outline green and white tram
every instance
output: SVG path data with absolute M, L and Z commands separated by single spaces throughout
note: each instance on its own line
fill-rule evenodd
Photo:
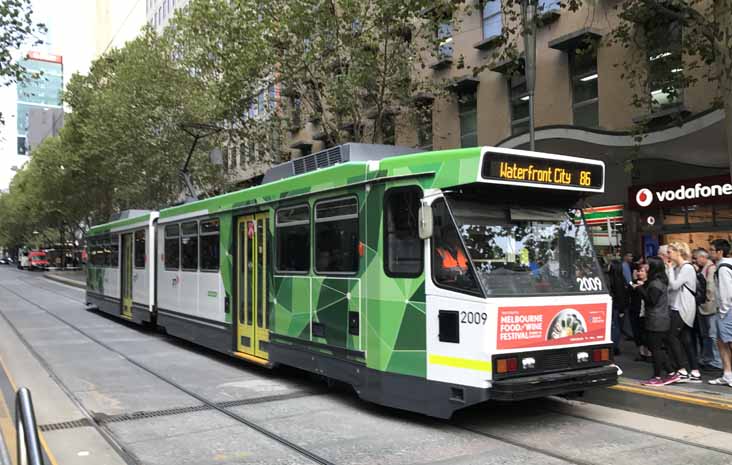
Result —
M 587 229 L 575 205 L 584 197 L 604 190 L 605 164 L 596 160 L 490 147 L 413 153 L 409 148 L 360 144 L 348 144 L 273 167 L 259 186 L 94 227 L 90 233 L 91 260 L 88 283 L 88 306 L 136 321 L 152 321 L 172 335 L 261 365 L 288 365 L 349 383 L 362 398 L 376 403 L 445 418 L 457 410 L 489 399 L 516 400 L 583 390 L 617 383 L 610 338 L 611 304 Z

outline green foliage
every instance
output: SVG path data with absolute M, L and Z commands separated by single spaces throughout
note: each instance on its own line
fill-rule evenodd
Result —
M 66 230 L 68 237 L 90 225 L 108 221 L 113 213 L 130 208 L 159 209 L 178 199 L 182 190 L 178 173 L 192 142 L 179 125 L 212 120 L 211 105 L 201 81 L 171 59 L 172 49 L 169 42 L 148 29 L 121 49 L 111 51 L 93 63 L 88 75 L 73 75 L 62 98 L 72 109 L 59 136 L 46 139 L 40 146 L 33 149 L 29 163 L 14 177 L 8 193 L 0 197 L 0 242 L 10 246 L 29 242 L 49 228 Z M 221 173 L 207 161 L 206 153 L 210 146 L 201 145 L 201 149 L 193 155 L 191 166 L 199 186 L 218 186 Z

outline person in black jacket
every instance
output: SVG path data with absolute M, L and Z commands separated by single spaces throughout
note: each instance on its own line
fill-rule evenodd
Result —
M 641 284 L 633 284 L 635 288 L 643 298 L 645 305 L 645 319 L 646 341 L 652 354 L 654 370 L 653 377 L 642 384 L 650 386 L 660 386 L 678 382 L 680 378 L 676 372 L 677 364 L 668 358 L 664 346 L 669 346 L 669 340 L 671 325 L 671 317 L 668 296 L 668 278 L 663 260 L 657 257 L 650 257 L 648 261 L 649 269 L 646 281 Z
M 623 315 L 625 311 L 629 306 L 629 287 L 630 283 L 625 281 L 622 268 L 622 264 L 620 260 L 615 259 L 610 264 L 608 272 L 609 291 L 612 298 L 612 319 L 611 334 L 613 342 L 614 354 L 619 356 L 620 352 L 619 346 L 621 335 L 621 324 Z

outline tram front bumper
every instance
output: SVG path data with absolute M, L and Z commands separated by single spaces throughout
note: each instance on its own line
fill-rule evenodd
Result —
M 513 401 L 529 399 L 580 391 L 591 388 L 617 385 L 618 375 L 618 368 L 612 365 L 606 366 L 561 372 L 544 374 L 494 381 L 491 391 L 491 398 L 495 400 L 508 401 Z

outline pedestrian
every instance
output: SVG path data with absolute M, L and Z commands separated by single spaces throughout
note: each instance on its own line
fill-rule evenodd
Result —
M 729 241 L 722 239 L 712 241 L 710 250 L 717 267 L 715 274 L 715 295 L 718 311 L 716 320 L 717 332 L 717 342 L 723 365 L 723 376 L 708 382 L 714 385 L 727 385 L 732 387 L 732 265 L 731 247 Z
M 666 264 L 668 264 L 670 260 L 669 258 L 668 251 L 668 245 L 663 244 L 659 247 L 658 252 L 658 257 Z
M 721 370 L 722 368 L 720 355 L 716 340 L 717 338 L 716 324 L 715 320 L 717 313 L 717 305 L 715 295 L 715 288 L 714 283 L 716 268 L 714 261 L 710 259 L 709 254 L 705 248 L 701 248 L 696 251 L 696 262 L 700 272 L 706 283 L 706 302 L 698 306 L 698 314 L 697 319 L 702 338 L 700 364 L 702 368 Z
M 660 386 L 680 381 L 680 375 L 675 372 L 675 367 L 666 354 L 664 347 L 670 345 L 671 316 L 668 301 L 668 278 L 665 264 L 660 257 L 649 257 L 648 262 L 648 273 L 643 269 L 638 273 L 639 282 L 634 284 L 634 288 L 641 295 L 645 305 L 645 312 L 644 323 L 646 339 L 652 356 L 653 366 L 653 377 L 642 383 L 649 386 Z
M 620 355 L 621 324 L 622 318 L 625 311 L 629 305 L 629 294 L 628 290 L 629 282 L 625 280 L 623 273 L 623 267 L 620 260 L 616 259 L 611 262 L 608 270 L 610 294 L 612 298 L 612 314 L 611 333 L 614 355 Z
M 630 289 L 630 303 L 628 315 L 631 327 L 633 339 L 638 350 L 636 361 L 646 361 L 650 355 L 646 347 L 643 321 L 644 309 L 645 304 L 641 294 L 638 289 L 637 283 L 644 281 L 647 274 L 646 265 L 642 259 L 634 263 L 633 278 L 633 283 Z
M 679 241 L 669 244 L 668 253 L 671 265 L 666 267 L 669 280 L 669 304 L 671 312 L 671 328 L 670 337 L 671 347 L 679 367 L 680 382 L 701 383 L 701 378 L 698 362 L 696 346 L 693 337 L 693 329 L 697 311 L 695 294 L 697 285 L 696 270 L 690 262 L 691 256 L 688 244 Z

